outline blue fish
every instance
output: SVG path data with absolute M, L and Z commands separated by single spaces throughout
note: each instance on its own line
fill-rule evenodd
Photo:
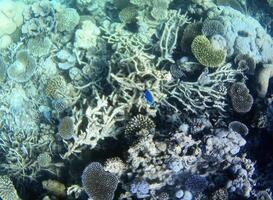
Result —
M 145 89 L 144 93 L 144 97 L 146 101 L 149 106 L 153 106 L 154 102 L 153 97 L 151 93 L 148 89 Z

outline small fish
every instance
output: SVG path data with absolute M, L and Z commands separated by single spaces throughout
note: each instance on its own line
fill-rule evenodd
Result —
M 144 93 L 144 97 L 146 101 L 149 106 L 153 106 L 154 102 L 153 97 L 150 91 L 151 90 L 145 89 Z

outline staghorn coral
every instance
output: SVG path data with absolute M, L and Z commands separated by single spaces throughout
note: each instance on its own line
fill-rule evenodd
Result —
M 58 127 L 58 134 L 60 135 L 62 139 L 67 140 L 71 139 L 74 135 L 74 123 L 72 119 L 73 118 L 71 118 L 67 116 L 61 119 L 59 124 Z
M 191 45 L 191 48 L 192 52 L 197 60 L 203 65 L 207 67 L 218 67 L 224 64 L 226 57 L 226 51 L 224 50 L 214 49 L 210 42 L 205 36 L 200 35 L 195 37 Z
M 124 117 L 121 115 L 124 114 L 124 111 L 128 105 L 118 105 L 120 104 L 110 105 L 109 103 L 109 99 L 116 98 L 116 94 L 112 94 L 107 97 L 96 94 L 94 99 L 87 105 L 87 109 L 83 110 L 75 110 L 73 115 L 75 119 L 75 130 L 77 130 L 77 127 L 82 123 L 83 113 L 84 112 L 87 119 L 87 125 L 86 129 L 80 131 L 74 136 L 72 141 L 63 141 L 66 145 L 67 151 L 62 157 L 67 158 L 74 154 L 80 153 L 84 149 L 88 148 L 92 149 L 96 147 L 98 141 L 102 140 L 108 137 L 115 137 L 120 131 L 120 127 L 116 126 L 118 122 L 124 120 Z
M 182 15 L 179 11 L 175 11 L 171 12 L 171 10 L 168 14 L 168 20 L 164 23 L 164 27 L 159 41 L 159 45 L 161 56 L 158 60 L 157 66 L 158 66 L 160 62 L 165 60 L 169 61 L 173 64 L 175 62 L 173 58 L 174 48 L 175 50 L 176 46 L 178 35 L 179 30 L 186 24 L 190 22 L 186 14 Z
M 249 93 L 249 91 L 245 84 L 237 82 L 237 83 L 232 84 L 232 85 L 229 90 L 229 95 L 231 99 L 232 106 L 235 112 L 240 113 L 245 113 L 249 112 L 252 106 L 253 102 L 253 98 Z
M 199 76 L 198 80 L 194 82 L 176 80 L 166 83 L 163 87 L 163 91 L 169 96 L 161 100 L 161 104 L 167 106 L 172 107 L 175 111 L 181 112 L 178 107 L 188 112 L 197 114 L 206 110 L 206 114 L 210 113 L 210 111 L 224 114 L 227 108 L 226 96 L 228 89 L 229 85 L 236 80 L 237 75 L 242 75 L 244 78 L 242 71 L 233 69 L 232 68 L 230 63 L 218 68 L 215 72 L 209 73 L 205 71 Z M 200 81 L 204 79 L 207 81 Z
M 65 9 L 57 13 L 56 22 L 57 30 L 61 32 L 65 32 L 63 31 L 70 32 L 74 30 L 74 29 L 78 24 L 80 20 L 80 17 L 77 11 L 73 8 L 65 8 Z
M 10 79 L 17 82 L 21 83 L 22 82 L 26 82 L 30 80 L 30 79 L 33 75 L 35 71 L 37 66 L 36 61 L 32 56 L 30 56 L 28 51 L 24 50 L 21 50 L 16 53 L 16 61 L 9 66 L 7 70 L 7 74 Z
M 101 164 L 97 162 L 92 162 L 85 168 L 82 174 L 82 184 L 85 191 L 88 195 L 91 198 L 95 200 L 112 200 L 114 197 L 114 193 L 117 187 L 118 183 L 118 178 L 114 175 L 108 172 L 104 171 L 104 170 Z
M 1 175 L 0 178 L 0 198 L 3 200 L 20 200 L 20 199 L 14 186 L 10 178 L 6 175 Z

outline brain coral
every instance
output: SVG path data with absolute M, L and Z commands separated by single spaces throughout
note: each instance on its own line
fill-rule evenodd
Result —
M 57 30 L 61 32 L 67 31 L 68 32 L 72 31 L 78 24 L 80 20 L 80 17 L 76 10 L 73 8 L 65 8 L 65 9 L 57 13 Z
M 104 170 L 101 164 L 97 162 L 92 162 L 85 168 L 82 174 L 82 184 L 85 191 L 89 196 L 91 198 L 94 200 L 112 200 L 114 197 L 114 193 L 117 187 L 118 183 L 118 178 L 114 175 Z
M 24 50 L 20 50 L 22 51 L 18 51 L 16 55 L 16 61 L 8 67 L 7 72 L 9 78 L 17 82 L 25 82 L 29 80 L 31 78 L 35 71 L 36 67 L 36 63 L 35 59 L 31 56 L 29 55 L 28 51 Z
M 211 44 L 207 37 L 203 36 L 204 35 L 200 35 L 195 37 L 191 45 L 192 52 L 197 60 L 203 65 L 207 67 L 218 67 L 222 65 L 225 61 L 226 56 L 226 52 L 224 50 L 218 49 L 214 49 Z
M 237 82 L 239 83 L 235 83 L 230 87 L 229 94 L 229 95 L 231 99 L 232 106 L 235 112 L 240 113 L 245 113 L 249 112 L 252 106 L 253 102 L 253 97 L 249 94 L 249 90 L 248 89 L 244 83 L 241 83 Z
M 8 176 L 4 175 L 0 176 L 0 198 L 3 200 L 20 200 L 20 199 L 14 186 L 12 182 Z

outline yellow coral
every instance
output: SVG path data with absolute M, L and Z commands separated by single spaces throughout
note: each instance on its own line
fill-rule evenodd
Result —
M 203 65 L 207 67 L 218 67 L 224 64 L 226 56 L 226 51 L 221 49 L 214 49 L 207 37 L 203 35 L 200 35 L 195 37 L 191 45 L 191 48 L 192 52 L 197 60 Z

